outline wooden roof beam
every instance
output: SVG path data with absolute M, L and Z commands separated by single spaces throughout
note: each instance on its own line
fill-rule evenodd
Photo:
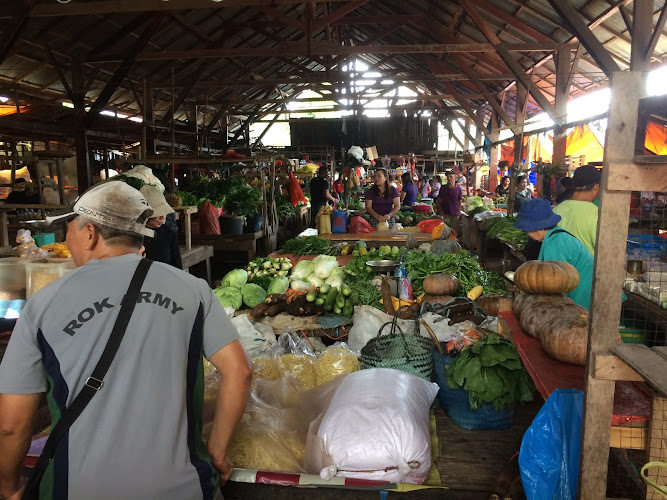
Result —
M 549 101 L 526 73 L 524 68 L 518 62 L 509 52 L 501 41 L 490 28 L 470 0 L 458 0 L 460 5 L 465 9 L 468 14 L 487 39 L 493 44 L 496 50 L 505 63 L 514 74 L 517 79 L 529 92 L 543 111 L 547 113 L 552 119 L 560 119 L 556 114 L 555 110 Z
M 313 32 L 319 30 L 341 18 L 367 3 L 370 0 L 354 0 L 349 2 L 345 5 L 331 12 L 330 11 L 326 17 L 317 20 L 312 28 Z
M 35 0 L 14 0 L 6 7 L 8 12 L 14 11 L 11 17 L 11 26 L 7 32 L 3 33 L 3 42 L 0 46 L 0 64 L 4 61 L 12 48 L 21 35 L 25 30 Z
M 548 0 L 549 2 L 556 11 L 571 28 L 573 33 L 581 42 L 603 72 L 609 77 L 614 72 L 621 70 L 609 53 L 591 31 L 595 26 L 588 27 L 582 17 L 567 0 Z M 600 16 L 600 24 L 604 20 Z
M 665 2 L 660 13 L 658 20 L 654 29 L 653 30 L 648 46 L 646 49 L 644 56 L 646 60 L 650 61 L 658 41 L 663 32 L 664 27 L 667 20 L 667 2 Z
M 108 103 L 110 99 L 135 62 L 137 56 L 144 48 L 159 26 L 165 14 L 154 14 L 148 25 L 140 37 L 130 49 L 126 55 L 122 62 L 95 101 L 91 106 L 90 111 L 87 113 L 85 121 L 86 129 L 90 128 L 97 118 L 102 110 Z
M 537 41 L 542 43 L 553 42 L 554 40 L 543 34 L 517 18 L 516 16 L 508 13 L 492 5 L 486 0 L 470 0 L 470 2 L 498 19 L 511 26 Z
M 492 52 L 496 50 L 492 43 L 446 43 L 442 44 L 362 45 L 352 46 L 321 42 L 313 42 L 310 47 L 310 52 L 305 44 L 286 44 L 282 47 L 258 48 L 247 47 L 161 51 L 143 52 L 136 57 L 138 61 L 181 59 L 227 58 L 242 57 L 279 57 L 290 56 L 294 57 L 305 56 L 349 55 L 378 54 L 408 54 Z M 534 51 L 541 52 L 558 50 L 563 44 L 552 42 L 550 43 L 530 43 L 504 44 L 507 51 Z M 122 59 L 120 55 L 103 54 L 89 58 L 87 62 L 116 62 Z

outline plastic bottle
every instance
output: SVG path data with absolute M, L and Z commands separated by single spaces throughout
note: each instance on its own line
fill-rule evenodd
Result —
M 398 295 L 400 299 L 408 301 L 413 301 L 413 293 L 411 280 L 407 277 L 407 273 L 405 268 L 402 263 L 395 269 L 395 275 L 397 283 L 398 291 Z

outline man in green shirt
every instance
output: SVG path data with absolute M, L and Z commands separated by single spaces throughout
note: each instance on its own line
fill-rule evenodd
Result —
M 562 217 L 559 225 L 580 240 L 593 256 L 594 254 L 598 216 L 598 208 L 594 202 L 599 197 L 601 174 L 599 170 L 591 165 L 586 165 L 576 169 L 572 180 L 574 191 L 572 197 L 556 206 L 553 211 Z
M 593 257 L 580 241 L 567 231 L 557 226 L 561 220 L 561 216 L 554 213 L 548 200 L 541 198 L 526 201 L 522 206 L 518 219 L 514 224 L 516 228 L 524 230 L 534 240 L 543 242 L 537 260 L 548 261 L 564 261 L 575 267 L 579 274 L 579 284 L 575 290 L 565 294 L 580 306 L 590 309 L 590 304 L 593 273 Z

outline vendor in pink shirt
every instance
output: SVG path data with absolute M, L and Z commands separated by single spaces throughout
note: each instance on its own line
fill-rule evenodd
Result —
M 372 218 L 370 222 L 373 227 L 377 227 L 377 223 L 385 221 L 390 225 L 394 225 L 394 217 L 399 210 L 400 206 L 400 195 L 397 189 L 389 185 L 387 173 L 385 169 L 376 169 L 374 176 L 374 185 L 365 193 L 365 207 Z

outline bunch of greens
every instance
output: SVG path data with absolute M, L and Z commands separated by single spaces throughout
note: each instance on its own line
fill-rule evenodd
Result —
M 368 280 L 374 277 L 376 273 L 365 263 L 374 260 L 381 260 L 385 259 L 392 260 L 396 259 L 396 255 L 391 252 L 382 252 L 378 249 L 372 249 L 363 254 L 359 253 L 345 266 L 344 270 L 347 282 L 353 282 L 357 280 Z
M 281 251 L 283 254 L 306 255 L 318 255 L 322 254 L 327 255 L 333 255 L 329 252 L 332 252 L 329 241 L 317 236 L 306 236 L 293 238 L 285 242 Z
M 463 349 L 459 356 L 450 363 L 446 370 L 449 388 L 456 389 L 461 387 L 469 392 L 469 401 L 471 410 L 477 410 L 486 402 L 493 403 L 495 409 L 499 410 L 512 405 L 517 402 L 529 401 L 533 399 L 534 386 L 530 377 L 523 366 L 515 346 L 508 342 L 501 339 L 497 334 L 493 333 L 472 345 Z
M 231 178 L 226 180 L 225 191 L 225 207 L 226 212 L 236 215 L 250 217 L 255 216 L 259 214 L 262 198 L 260 190 L 252 187 L 247 184 L 243 178 Z
M 466 213 L 470 216 L 473 216 L 477 214 L 488 210 L 488 207 L 487 207 L 483 205 L 479 206 L 479 205 L 473 208 Z
M 180 197 L 182 206 L 203 206 L 206 200 L 199 199 L 193 194 L 189 192 L 183 191 L 175 191 L 174 194 Z
M 498 217 L 489 219 L 486 223 L 487 231 L 487 236 L 490 238 L 496 238 L 518 250 L 523 250 L 528 240 L 528 235 L 522 230 L 515 228 L 514 225 L 516 218 L 507 216 L 509 217 Z
M 206 202 L 210 202 L 215 206 L 219 208 L 224 208 L 227 194 L 227 181 L 220 179 L 211 179 L 207 177 L 199 177 L 191 180 L 179 193 L 185 205 L 184 193 L 188 193 L 193 197 L 186 199 L 191 205 L 195 205 L 201 208 Z
M 297 214 L 299 208 L 292 205 L 291 200 L 289 195 L 282 195 L 275 198 L 278 218 L 279 220 L 283 220 L 291 217 Z
M 459 280 L 460 286 L 459 295 L 464 296 L 473 288 L 478 285 L 482 285 L 485 294 L 504 293 L 502 286 L 503 281 L 500 276 L 488 272 L 483 269 L 475 258 L 464 251 L 458 254 L 445 253 L 441 255 L 420 251 L 411 251 L 406 253 L 404 260 L 407 276 L 412 280 L 413 292 L 416 297 L 423 292 L 423 280 L 428 276 L 434 274 L 452 274 Z
M 351 210 L 360 210 L 364 209 L 364 205 L 363 204 L 360 200 L 354 199 L 348 203 L 348 209 Z
M 364 280 L 357 280 L 350 284 L 351 288 L 358 298 L 359 304 L 371 306 L 380 310 L 385 311 L 380 301 L 382 296 L 379 288 L 373 285 L 368 281 Z
M 116 181 L 120 181 L 124 182 L 134 188 L 140 190 L 146 183 L 141 179 L 134 177 L 122 174 L 117 176 L 112 180 Z

